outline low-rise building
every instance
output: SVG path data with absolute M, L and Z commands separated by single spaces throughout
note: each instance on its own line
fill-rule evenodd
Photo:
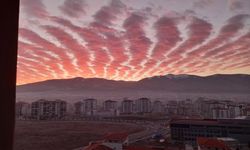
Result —
M 107 134 L 104 138 L 103 145 L 104 145 L 111 148 L 111 149 L 118 150 L 123 150 L 123 146 L 128 145 L 128 133 L 110 133 L 112 134 Z
M 242 119 L 223 119 L 219 120 L 211 119 L 184 119 L 180 120 L 175 120 L 171 121 L 170 125 L 171 131 L 171 139 L 177 143 L 180 143 L 196 145 L 196 138 L 199 137 L 229 137 L 237 139 L 240 143 L 249 143 L 250 141 L 250 120 Z
M 90 142 L 89 145 L 82 149 L 85 150 L 124 150 L 124 145 L 125 147 L 128 143 L 128 133 L 124 133 L 124 132 L 122 133 L 111 133 L 104 136 L 103 140 L 98 141 L 94 142 Z M 101 149 L 97 149 L 97 147 L 99 148 L 103 148 Z

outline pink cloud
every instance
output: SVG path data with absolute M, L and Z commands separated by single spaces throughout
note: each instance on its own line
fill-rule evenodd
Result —
M 176 18 L 161 17 L 155 24 L 155 27 L 157 32 L 156 36 L 158 40 L 155 47 L 153 51 L 153 57 L 157 59 L 162 59 L 164 58 L 164 54 L 167 52 L 172 48 L 181 40 L 180 33 L 177 27 L 177 24 L 178 22 Z
M 198 18 L 196 12 L 187 10 L 184 15 L 179 12 L 168 10 L 161 17 L 154 13 L 155 6 L 145 7 L 139 10 L 132 8 L 128 8 L 124 1 L 112 0 L 95 12 L 93 12 L 93 21 L 80 25 L 79 17 L 86 13 L 86 4 L 84 0 L 66 0 L 59 8 L 63 15 L 70 16 L 66 19 L 63 17 L 49 15 L 45 7 L 40 0 L 34 1 L 22 0 L 22 8 L 27 15 L 31 18 L 36 17 L 33 21 L 32 28 L 20 28 L 19 33 L 20 39 L 18 47 L 20 57 L 18 66 L 20 70 L 17 79 L 24 78 L 23 74 L 34 74 L 31 80 L 40 74 L 34 70 L 41 70 L 41 76 L 46 73 L 49 78 L 55 78 L 55 72 L 58 78 L 64 78 L 68 74 L 71 76 L 96 77 L 112 79 L 140 79 L 146 76 L 151 76 L 170 73 L 190 73 L 192 74 L 205 72 L 218 71 L 240 67 L 248 67 L 249 45 L 250 34 L 248 33 L 240 37 L 242 29 L 246 27 L 246 22 L 250 15 L 240 14 L 228 19 L 219 31 L 215 38 L 210 35 L 214 30 L 212 24 L 205 19 Z M 183 41 L 181 32 L 179 26 L 180 21 L 187 23 L 187 39 Z M 150 24 L 156 33 L 152 35 L 145 34 Z M 213 0 L 202 0 L 202 2 L 210 4 Z M 51 41 L 45 37 L 47 35 L 56 41 Z M 78 21 L 69 19 L 73 17 L 78 18 Z M 151 19 L 157 20 L 148 24 Z M 48 77 L 40 77 L 39 80 L 45 79 Z M 34 25 L 40 29 L 35 31 Z M 49 25 L 43 25 L 49 22 Z M 41 63 L 34 63 L 38 61 Z M 123 22 L 122 26 L 119 25 Z M 245 61 L 239 62 L 244 59 Z
M 231 42 L 223 46 L 210 51 L 205 54 L 204 57 L 212 57 L 220 53 L 224 53 L 222 54 L 228 53 L 228 51 L 232 53 L 233 52 L 234 52 L 243 47 L 246 47 L 246 49 L 249 45 L 250 33 L 248 33 L 244 35 L 240 37 L 240 38 L 233 42 Z M 225 55 L 220 55 L 221 57 L 225 57 Z M 236 47 L 238 48 L 235 48 Z
M 227 24 L 222 27 L 220 31 L 219 35 L 210 41 L 206 45 L 202 46 L 195 50 L 189 53 L 187 53 L 191 56 L 199 56 L 202 54 L 207 53 L 213 48 L 220 45 L 221 43 L 226 42 L 227 42 L 233 37 L 244 27 L 244 23 L 245 19 L 249 18 L 249 15 L 236 15 L 228 20 Z
M 118 18 L 118 15 L 126 11 L 126 5 L 121 2 L 123 1 L 117 0 L 111 0 L 110 4 L 108 6 L 104 6 L 99 10 L 98 10 L 94 16 L 96 22 L 103 24 L 108 25 L 112 24 L 112 21 Z
M 64 54 L 67 51 L 72 54 L 75 60 L 76 58 L 77 64 L 83 72 L 85 72 L 86 75 L 90 75 L 91 73 L 91 72 L 88 67 L 87 62 L 89 62 L 89 58 L 90 58 L 89 54 L 85 47 L 84 47 L 78 43 L 77 43 L 76 39 L 75 39 L 70 35 L 62 29 L 58 28 L 59 27 L 47 26 L 43 26 L 43 27 L 45 30 L 59 41 L 60 41 L 62 45 L 66 47 L 66 50 L 64 50 Z
M 42 0 L 21 0 L 20 2 L 21 8 L 26 15 L 30 17 L 45 18 L 48 16 L 48 13 L 45 6 L 42 2 Z
M 189 31 L 188 34 L 189 36 L 187 40 L 176 50 L 171 53 L 170 54 L 170 58 L 171 56 L 180 55 L 186 52 L 186 51 L 191 49 L 196 46 L 201 44 L 202 43 L 208 38 L 211 33 L 212 29 L 212 25 L 206 21 L 198 18 L 193 16 L 191 24 L 188 27 Z
M 73 66 L 69 57 L 65 54 L 65 50 L 61 48 L 58 47 L 52 43 L 43 38 L 36 33 L 30 30 L 24 28 L 20 28 L 19 31 L 19 36 L 28 40 L 32 42 L 33 46 L 34 45 L 36 46 L 32 48 L 30 45 L 24 45 L 23 43 L 19 43 L 22 44 L 19 46 L 30 46 L 28 47 L 33 49 L 30 49 L 38 54 L 40 54 L 42 53 L 41 57 L 47 57 L 51 59 L 50 64 L 50 66 L 56 70 L 60 70 L 60 69 L 56 64 L 60 63 L 66 71 L 67 70 L 71 70 L 74 68 L 72 68 Z M 49 53 L 53 53 L 53 55 L 51 54 L 45 53 L 45 50 L 51 52 Z M 55 55 L 57 56 L 52 56 Z M 21 49 L 20 51 L 22 51 Z M 40 48 L 37 48 L 38 47 Z M 41 52 L 42 51 L 44 52 Z M 51 56 L 48 56 L 49 55 Z
M 81 16 L 87 12 L 85 12 L 86 6 L 87 5 L 84 0 L 65 0 L 63 4 L 64 5 L 59 6 L 59 8 L 62 12 L 64 14 L 70 17 L 80 18 Z
M 125 37 L 128 39 L 130 47 L 129 48 L 132 54 L 133 60 L 129 63 L 137 69 L 141 68 L 139 65 L 145 58 L 147 55 L 147 51 L 152 43 L 152 41 L 147 37 L 146 37 L 143 27 L 145 23 L 146 17 L 141 15 L 137 13 L 134 13 L 125 20 L 123 26 L 125 29 L 126 30 Z M 132 74 L 136 71 L 132 72 L 130 73 Z

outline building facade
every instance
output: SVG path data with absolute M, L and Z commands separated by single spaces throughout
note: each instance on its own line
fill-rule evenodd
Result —
M 79 115 L 77 116 L 83 115 L 83 110 L 84 112 L 83 107 L 83 102 L 82 101 L 78 101 L 80 102 L 76 102 L 74 105 L 75 109 L 75 115 Z
M 31 107 L 29 103 L 23 102 L 17 102 L 16 104 L 16 108 L 15 110 L 16 114 L 16 118 L 19 119 L 28 119 L 31 115 Z
M 88 115 L 92 116 L 95 115 L 95 114 L 97 110 L 97 100 L 95 99 L 90 98 L 88 99 L 84 99 L 83 102 L 83 106 L 84 108 L 83 109 L 85 114 Z
M 151 102 L 150 99 L 146 98 L 141 98 L 136 100 L 135 101 L 135 109 L 136 113 L 148 113 L 152 112 Z
M 153 104 L 152 111 L 155 113 L 163 113 L 164 111 L 164 107 L 162 102 L 158 100 L 156 101 L 154 101 Z
M 117 101 L 109 100 L 107 100 L 103 102 L 103 109 L 106 111 L 114 110 L 117 109 Z
M 96 99 L 88 98 L 89 99 L 85 99 L 82 101 L 77 102 L 73 105 L 75 105 L 75 113 L 76 115 L 85 116 L 94 116 L 96 114 L 97 110 L 97 101 Z
M 132 114 L 133 112 L 133 106 L 134 104 L 132 100 L 130 100 L 126 99 L 122 101 L 121 104 L 121 113 L 124 114 Z
M 52 101 L 41 99 L 37 101 L 36 101 L 31 104 L 31 117 L 34 119 L 40 120 L 57 119 L 61 119 L 65 117 L 67 108 L 67 103 L 65 101 L 59 100 Z
M 224 119 L 218 120 L 212 119 L 206 120 L 208 119 L 200 120 L 185 119 L 183 120 L 175 120 L 170 123 L 171 132 L 171 136 L 172 140 L 178 143 L 182 143 L 195 145 L 196 143 L 196 138 L 199 137 L 229 137 L 237 139 L 239 142 L 244 143 L 249 143 L 250 141 L 250 120 L 242 119 Z
M 220 100 L 222 101 L 216 100 L 207 100 L 201 99 L 196 102 L 196 108 L 199 114 L 205 118 L 208 119 L 222 119 L 235 118 L 241 116 L 242 114 L 241 108 L 239 104 L 235 102 L 226 100 Z

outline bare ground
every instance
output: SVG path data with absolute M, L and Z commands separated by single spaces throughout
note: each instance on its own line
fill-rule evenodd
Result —
M 102 122 L 97 122 L 63 121 L 17 121 L 16 124 L 15 135 L 15 139 L 14 150 L 71 150 L 75 148 L 80 147 L 87 145 L 90 141 L 102 139 L 103 135 L 107 133 L 114 132 L 124 132 L 124 131 L 132 133 L 141 130 L 141 128 L 135 125 L 129 124 L 108 123 Z

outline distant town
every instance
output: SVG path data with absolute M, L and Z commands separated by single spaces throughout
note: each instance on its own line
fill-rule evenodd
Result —
M 120 102 L 113 100 L 107 100 L 102 103 L 102 105 L 98 105 L 98 100 L 93 98 L 88 98 L 81 101 L 74 103 L 74 112 L 67 110 L 67 102 L 62 100 L 57 99 L 53 101 L 44 99 L 40 99 L 31 103 L 22 102 L 20 101 L 16 103 L 16 117 L 19 119 L 35 119 L 40 120 L 59 119 L 63 119 L 71 117 L 92 117 L 96 116 L 103 117 L 133 116 L 147 116 L 152 117 L 157 116 L 166 117 L 178 117 L 204 119 L 224 119 L 241 117 L 250 115 L 250 103 L 244 102 L 235 102 L 228 100 L 217 100 L 202 98 L 198 98 L 196 101 L 189 99 L 177 101 L 168 101 L 165 103 L 159 100 L 152 101 L 148 98 L 141 98 L 134 100 L 129 99 L 125 98 Z
M 250 103 L 244 102 L 237 102 L 228 100 L 210 99 L 202 97 L 197 99 L 173 100 L 164 102 L 159 100 L 154 100 L 144 97 L 137 99 L 131 99 L 125 98 L 121 101 L 110 100 L 106 100 L 99 104 L 97 99 L 91 98 L 83 99 L 73 104 L 74 108 L 70 110 L 66 101 L 58 99 L 52 100 L 40 99 L 31 103 L 18 101 L 16 104 L 16 116 L 17 120 L 41 120 L 48 121 L 52 120 L 65 121 L 69 120 L 90 121 L 125 123 L 131 123 L 139 125 L 146 130 L 131 134 L 125 132 L 108 134 L 102 141 L 91 141 L 87 146 L 79 148 L 79 150 L 93 150 L 97 147 L 106 147 L 112 150 L 134 150 L 139 149 L 143 146 L 145 150 L 150 149 L 226 149 L 236 150 L 239 149 L 249 149 L 250 141 Z

